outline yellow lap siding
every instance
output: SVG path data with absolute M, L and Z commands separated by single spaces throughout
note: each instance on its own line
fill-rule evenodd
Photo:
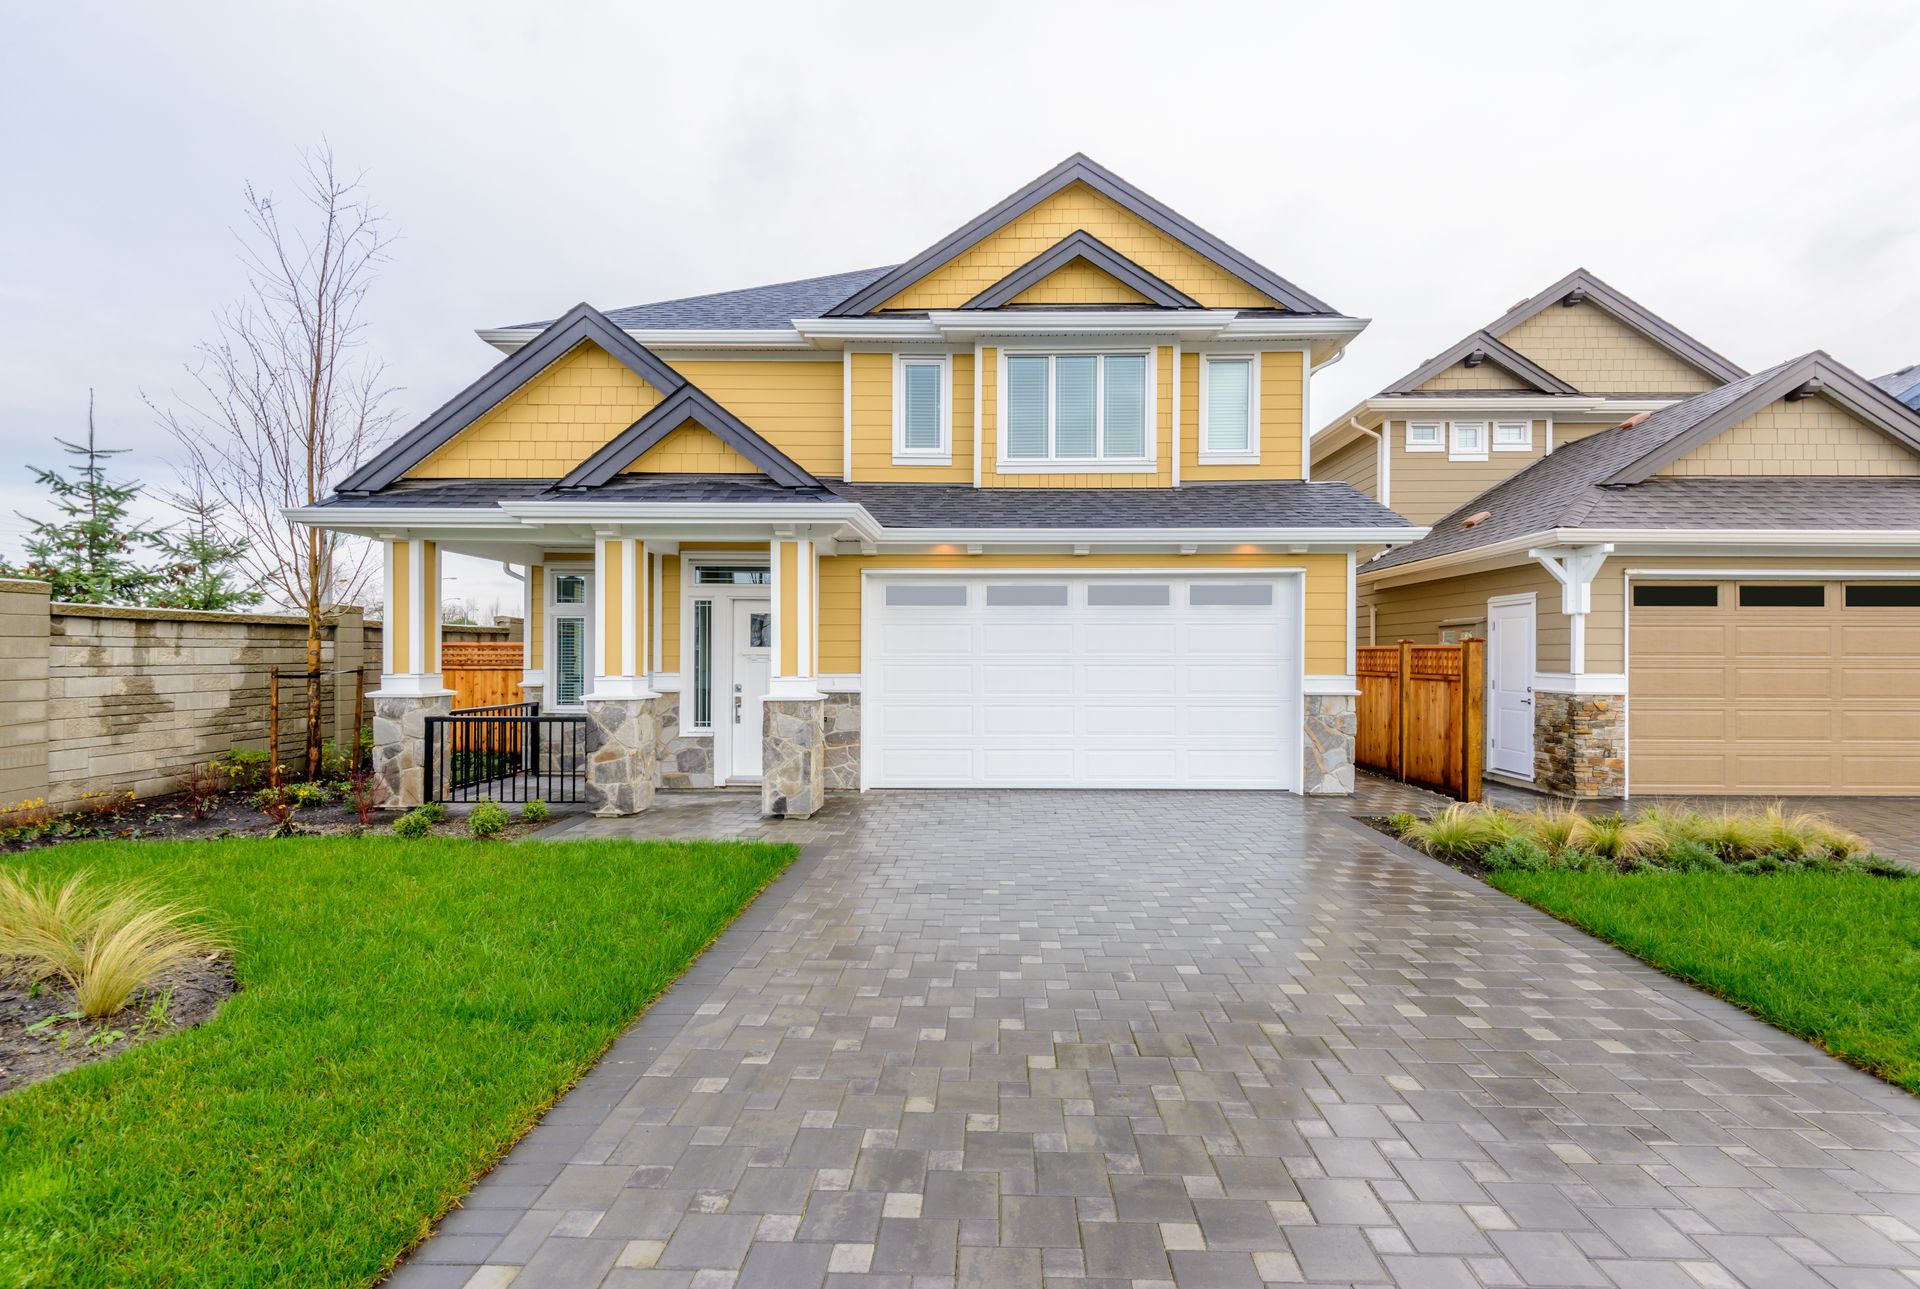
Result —
M 1260 462 L 1249 465 L 1202 464 L 1200 460 L 1200 352 L 1188 351 L 1182 353 L 1181 395 L 1182 457 L 1182 482 L 1301 479 L 1305 436 L 1304 358 L 1298 351 L 1268 351 L 1260 354 Z
M 661 627 L 661 654 L 657 669 L 667 672 L 676 672 L 680 666 L 680 650 L 682 565 L 679 555 L 664 555 L 661 560 L 659 575 L 659 596 Z
M 569 351 L 404 475 L 412 479 L 492 478 L 558 478 L 571 470 L 659 403 L 662 394 L 611 355 L 588 341 Z
M 1347 557 L 1342 554 L 1287 555 L 1254 553 L 1181 556 L 1169 554 L 1031 555 L 847 555 L 822 557 L 819 566 L 819 671 L 827 674 L 858 673 L 861 667 L 861 573 L 870 570 L 939 570 L 987 573 L 997 569 L 1048 569 L 1068 574 L 1105 569 L 1163 569 L 1172 574 L 1220 569 L 1275 570 L 1302 569 L 1306 575 L 1304 614 L 1306 674 L 1345 675 L 1347 631 Z
M 615 675 L 621 673 L 624 580 L 622 574 L 622 544 L 617 540 L 602 540 L 601 544 L 601 626 L 603 652 L 599 674 Z
M 800 583 L 800 542 L 784 541 L 776 544 L 775 557 L 778 561 L 774 576 L 779 596 L 779 655 L 774 674 L 785 677 L 801 676 L 799 655 L 800 623 L 806 607 Z
M 672 366 L 799 465 L 815 475 L 841 477 L 843 449 L 842 374 L 839 362 L 783 359 L 703 359 L 671 362 Z
M 896 464 L 893 458 L 894 434 L 893 405 L 895 356 L 891 353 L 853 353 L 848 359 L 852 364 L 852 428 L 855 481 L 864 482 L 967 483 L 972 481 L 973 395 L 973 354 L 953 354 L 949 363 L 952 455 L 950 464 Z
M 1153 424 L 1149 427 L 1155 443 L 1155 469 L 1149 472 L 1101 472 L 1096 465 L 1084 473 L 1023 473 L 1014 466 L 1002 472 L 998 467 L 997 445 L 990 428 L 984 432 L 981 487 L 1061 489 L 1101 489 L 1171 487 L 1172 481 L 1171 388 L 1172 368 L 1172 347 L 1159 345 L 1153 352 L 1156 389 L 1152 406 Z M 983 420 L 997 416 L 997 380 L 999 360 L 994 350 L 983 350 L 982 358 L 987 377 L 982 387 Z
M 1084 260 L 1074 259 L 1016 296 L 1008 304 L 1016 306 L 1035 305 L 1057 307 L 1069 307 L 1077 305 L 1141 305 L 1150 303 L 1144 294 Z
M 532 564 L 527 568 L 529 610 L 526 625 L 526 669 L 537 670 L 544 666 L 545 579 L 544 565 Z
M 702 426 L 690 421 L 671 432 L 621 473 L 630 474 L 670 473 L 675 474 L 761 474 L 760 468 Z
M 884 302 L 882 310 L 954 309 L 1076 231 L 1083 230 L 1209 308 L 1275 308 L 1279 303 L 1087 186 L 1076 182 L 1054 194 Z

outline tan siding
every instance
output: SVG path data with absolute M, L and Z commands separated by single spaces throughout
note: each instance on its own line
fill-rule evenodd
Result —
M 1378 499 L 1378 441 L 1364 436 L 1332 454 L 1324 461 L 1314 465 L 1314 478 L 1318 481 L 1338 481 L 1348 483 L 1367 495 Z
M 1083 184 L 1074 182 L 884 302 L 882 310 L 954 309 L 1074 232 L 1082 229 L 1208 308 L 1273 308 L 1277 302 Z
M 1797 401 L 1782 400 L 1763 408 L 1659 471 L 1667 476 L 1920 476 L 1920 457 L 1824 396 Z
M 1559 585 L 1536 563 L 1405 586 L 1372 589 L 1370 595 L 1375 611 L 1376 643 L 1389 644 L 1405 639 L 1420 643 L 1437 643 L 1442 627 L 1485 621 L 1488 601 L 1491 597 L 1532 592 L 1536 595 L 1538 671 L 1563 672 L 1568 670 L 1569 631 L 1567 618 L 1560 612 Z M 1589 670 L 1619 670 L 1599 666 L 1591 661 L 1595 633 L 1590 622 L 1588 636 Z
M 1588 302 L 1573 306 L 1553 305 L 1500 336 L 1502 342 L 1583 391 L 1595 393 L 1699 393 L 1718 387 L 1718 382 L 1684 362 L 1664 348 Z
M 1545 455 L 1545 420 L 1535 420 L 1530 451 L 1490 451 L 1485 462 L 1449 460 L 1447 452 L 1407 452 L 1405 445 L 1405 420 L 1393 420 L 1389 505 L 1416 524 L 1430 524 Z M 1487 420 L 1490 433 L 1494 416 L 1475 413 L 1458 419 Z M 1446 419 L 1440 418 L 1444 441 Z
M 1476 367 L 1468 367 L 1463 363 L 1457 363 L 1439 373 L 1417 388 L 1423 390 L 1469 391 L 1488 390 L 1525 390 L 1533 387 L 1494 363 L 1485 361 Z

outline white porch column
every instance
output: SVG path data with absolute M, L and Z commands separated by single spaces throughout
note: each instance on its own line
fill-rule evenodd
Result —
M 394 537 L 384 539 L 384 618 L 382 624 L 382 673 L 380 687 L 368 696 L 374 700 L 374 771 L 384 790 L 384 805 L 410 808 L 431 796 L 426 777 L 425 719 L 450 712 L 453 695 L 444 685 L 440 670 L 440 594 L 439 553 L 435 542 L 418 538 Z
M 1576 676 L 1585 674 L 1585 623 L 1592 606 L 1592 582 L 1613 549 L 1612 543 L 1590 545 L 1531 549 L 1528 556 L 1541 564 L 1561 586 L 1562 613 L 1568 616 L 1570 627 L 1569 673 Z
M 809 537 L 781 538 L 770 542 L 773 625 L 769 691 L 763 708 L 762 801 L 763 815 L 807 818 L 820 808 L 825 794 L 825 695 L 817 687 L 818 593 L 818 550 Z
M 654 702 L 660 696 L 650 685 L 651 604 L 650 561 L 644 541 L 605 532 L 596 538 L 594 591 L 596 598 L 592 680 L 584 701 L 588 717 L 587 801 L 598 815 L 624 815 L 640 812 L 651 804 L 656 769 L 658 717 Z

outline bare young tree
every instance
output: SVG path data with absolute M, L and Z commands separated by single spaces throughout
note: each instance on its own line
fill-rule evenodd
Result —
M 287 521 L 282 509 L 313 504 L 389 430 L 393 417 L 382 363 L 365 350 L 362 308 L 391 239 L 386 218 L 367 201 L 359 176 L 343 176 L 329 146 L 304 155 L 298 202 L 287 208 L 249 183 L 244 190 L 247 224 L 238 234 L 248 286 L 243 298 L 215 316 L 213 338 L 199 345 L 189 372 L 200 392 L 156 414 L 183 447 L 193 474 L 210 482 L 231 507 L 231 520 L 246 548 L 247 572 L 273 597 L 307 619 L 306 770 L 310 777 L 321 763 L 322 638 L 328 609 L 364 598 L 377 560 L 371 544 Z

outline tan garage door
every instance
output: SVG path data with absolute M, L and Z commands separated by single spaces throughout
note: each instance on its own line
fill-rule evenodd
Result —
M 1880 582 L 1842 583 L 1723 582 L 1686 584 L 1650 581 L 1634 583 L 1631 613 L 1629 697 L 1630 785 L 1633 793 L 1822 794 L 1920 795 L 1920 586 Z

